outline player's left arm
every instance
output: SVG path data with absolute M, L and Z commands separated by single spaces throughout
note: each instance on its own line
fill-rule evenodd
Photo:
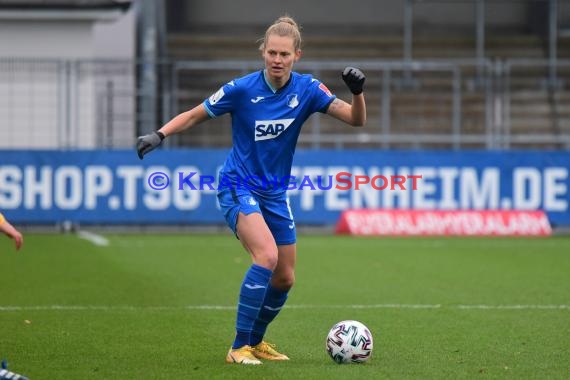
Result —
M 14 240 L 16 248 L 16 250 L 19 250 L 23 242 L 23 238 L 21 233 L 5 219 L 3 215 L 0 212 L 0 232 L 4 233 L 6 235 Z
M 363 126 L 366 122 L 366 105 L 363 92 L 363 88 L 365 80 L 365 76 L 358 68 L 348 67 L 343 70 L 342 78 L 353 95 L 351 104 L 337 98 L 330 104 L 326 113 L 352 126 Z
M 352 105 L 338 98 L 332 101 L 328 108 L 326 113 L 339 120 L 356 127 L 364 126 L 366 122 L 366 106 L 363 94 L 358 95 L 353 95 L 352 100 Z

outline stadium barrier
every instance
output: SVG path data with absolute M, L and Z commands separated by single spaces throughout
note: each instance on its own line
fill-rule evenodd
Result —
M 300 72 L 311 73 L 342 99 L 350 99 L 350 93 L 339 77 L 339 70 L 347 65 L 359 67 L 367 73 L 366 95 L 368 104 L 367 123 L 371 128 L 352 130 L 319 113 L 315 114 L 301 131 L 298 148 L 330 148 L 437 149 L 570 149 L 570 115 L 563 111 L 570 107 L 570 90 L 562 84 L 570 82 L 570 60 L 530 59 L 449 59 L 389 60 L 375 59 L 301 60 L 295 66 Z M 191 106 L 202 102 L 228 80 L 259 69 L 262 62 L 258 59 L 250 60 L 204 59 L 145 61 L 122 59 L 47 59 L 39 57 L 0 57 L 0 93 L 11 96 L 0 96 L 0 123 L 14 128 L 4 128 L 0 149 L 63 149 L 130 148 L 134 136 L 149 132 Z M 168 140 L 168 147 L 231 147 L 231 129 L 226 118 L 217 118 L 208 122 L 211 127 L 193 129 Z M 153 77 L 154 85 L 147 80 L 139 81 L 143 72 Z

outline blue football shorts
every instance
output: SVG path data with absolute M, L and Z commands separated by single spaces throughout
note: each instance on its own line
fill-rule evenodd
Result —
M 260 213 L 263 217 L 273 235 L 277 245 L 286 245 L 296 243 L 296 227 L 289 203 L 289 199 L 286 193 L 279 195 L 274 195 L 270 198 L 253 192 L 246 188 L 223 187 L 219 191 L 217 195 L 221 209 L 228 225 L 237 237 L 237 228 L 238 215 L 240 212 L 246 215 L 256 212 Z

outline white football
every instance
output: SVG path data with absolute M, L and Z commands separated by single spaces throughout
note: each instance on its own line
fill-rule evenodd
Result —
M 329 355 L 337 364 L 349 363 L 362 363 L 368 360 L 372 354 L 373 346 L 373 338 L 369 329 L 363 323 L 353 320 L 346 320 L 337 323 L 331 328 L 327 336 L 326 343 L 326 348 Z

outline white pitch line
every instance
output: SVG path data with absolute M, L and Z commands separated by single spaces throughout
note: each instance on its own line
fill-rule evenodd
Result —
M 382 304 L 360 305 L 318 305 L 302 304 L 296 305 L 286 305 L 284 309 L 442 309 L 465 310 L 570 310 L 570 305 L 563 304 L 557 305 L 542 305 L 538 304 L 518 305 L 452 305 L 430 304 Z M 18 306 L 7 305 L 5 306 L 0 306 L 0 312 L 23 311 L 165 311 L 188 310 L 236 310 L 236 306 L 218 305 L 198 305 L 176 306 L 116 306 L 94 305 L 52 305 Z
M 312 305 L 306 304 L 304 305 L 285 305 L 285 308 L 296 309 L 348 309 L 414 309 L 438 309 L 443 307 L 439 304 L 372 304 L 366 305 L 362 304 L 344 305 Z
M 110 241 L 103 236 L 90 232 L 82 230 L 81 230 L 77 232 L 78 237 L 82 239 L 86 240 L 97 246 L 108 246 Z
M 476 309 L 485 310 L 489 309 L 496 310 L 520 310 L 537 309 L 541 310 L 570 309 L 570 305 L 526 305 L 521 305 L 457 305 L 457 308 L 466 310 L 471 309 Z

